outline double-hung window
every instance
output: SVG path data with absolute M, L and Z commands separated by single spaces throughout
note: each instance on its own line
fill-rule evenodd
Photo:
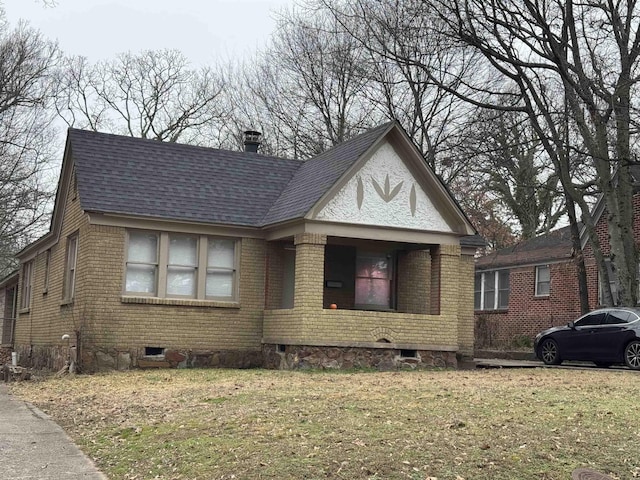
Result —
M 127 257 L 125 287 L 125 292 L 141 295 L 146 295 L 155 296 L 157 292 L 158 262 L 158 253 L 159 237 L 157 233 L 130 231 L 128 238 Z
M 169 234 L 169 241 L 166 290 L 167 296 L 189 297 L 193 299 L 196 295 L 196 285 L 198 265 L 198 238 L 195 236 L 179 235 Z
M 207 298 L 216 299 L 229 299 L 233 298 L 236 273 L 235 264 L 235 240 L 208 238 L 207 266 L 206 273 L 206 285 L 205 294 Z
M 34 261 L 29 261 L 23 265 L 22 274 L 21 296 L 20 305 L 20 309 L 28 309 L 30 306 L 31 296 L 33 281 L 33 277 Z
M 204 299 L 233 301 L 237 296 L 237 240 L 200 235 L 180 234 L 162 232 L 128 231 L 128 239 L 124 293 L 130 295 L 138 295 L 159 297 Z
M 535 266 L 535 297 L 550 296 L 550 269 L 548 265 L 541 266 Z
M 78 250 L 78 236 L 77 233 L 67 237 L 66 258 L 64 282 L 63 299 L 66 302 L 71 302 L 73 299 L 75 294 L 76 276 L 77 254 Z
M 510 288 L 509 283 L 509 270 L 498 270 L 494 271 L 478 273 L 475 275 L 474 298 L 474 308 L 477 310 L 489 310 L 506 309 L 508 308 Z

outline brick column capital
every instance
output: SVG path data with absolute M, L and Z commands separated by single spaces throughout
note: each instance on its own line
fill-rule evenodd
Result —
M 326 245 L 327 241 L 327 236 L 323 234 L 309 233 L 305 232 L 305 233 L 296 234 L 294 238 L 294 245 L 305 244 Z

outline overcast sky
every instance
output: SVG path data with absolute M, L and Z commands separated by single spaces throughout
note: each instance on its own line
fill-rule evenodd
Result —
M 196 65 L 211 65 L 221 60 L 247 54 L 264 45 L 275 26 L 274 14 L 284 6 L 293 4 L 291 0 L 56 0 L 56 7 L 45 7 L 40 0 L 2 0 L 8 22 L 15 26 L 19 19 L 27 20 L 49 38 L 57 40 L 65 53 L 83 55 L 94 61 L 113 57 L 118 53 L 126 51 L 135 52 L 146 49 L 174 48 L 180 50 Z

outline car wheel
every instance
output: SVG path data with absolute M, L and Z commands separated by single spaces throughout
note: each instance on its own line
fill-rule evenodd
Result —
M 634 340 L 627 345 L 625 349 L 624 356 L 625 364 L 631 369 L 636 370 L 640 370 L 640 341 Z
M 540 356 L 543 362 L 548 365 L 557 365 L 561 363 L 561 360 L 557 343 L 552 339 L 548 338 L 543 341 L 540 347 Z M 640 348 L 640 342 L 639 345 Z

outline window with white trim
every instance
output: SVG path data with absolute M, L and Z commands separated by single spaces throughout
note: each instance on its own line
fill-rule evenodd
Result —
M 548 265 L 544 265 L 540 266 L 535 266 L 535 296 L 539 297 L 544 296 L 550 296 L 550 269 Z
M 66 260 L 63 287 L 63 300 L 69 302 L 73 300 L 75 292 L 77 259 L 78 243 L 78 234 L 76 233 L 67 238 Z
M 29 261 L 23 265 L 22 272 L 21 298 L 20 303 L 20 309 L 28 309 L 30 306 L 33 278 L 34 261 Z
M 232 301 L 237 297 L 237 239 L 211 237 L 203 235 L 181 234 L 162 232 L 137 231 L 131 230 L 128 234 L 124 289 L 124 294 L 170 298 L 187 298 Z
M 475 277 L 474 296 L 474 308 L 477 310 L 503 310 L 508 308 L 510 291 L 509 278 L 509 269 L 504 269 L 488 272 L 476 273 Z

